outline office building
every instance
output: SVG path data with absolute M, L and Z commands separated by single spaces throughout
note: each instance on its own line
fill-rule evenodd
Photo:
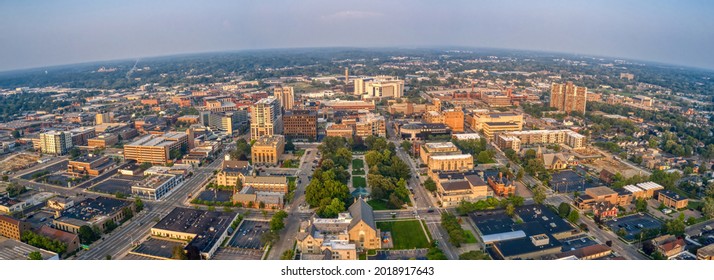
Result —
M 349 139 L 353 138 L 355 134 L 355 127 L 352 125 L 347 124 L 343 124 L 329 123 L 326 127 L 325 132 L 326 130 L 326 136 L 331 137 L 341 137 Z
M 40 149 L 42 153 L 56 155 L 63 155 L 67 153 L 69 149 L 73 147 L 71 134 L 69 132 L 57 131 L 49 131 L 51 132 L 40 133 Z
M 658 194 L 658 201 L 666 207 L 675 209 L 679 209 L 686 208 L 688 204 L 688 198 L 682 196 L 670 190 L 661 190 Z
M 285 145 L 285 138 L 281 135 L 268 135 L 258 138 L 254 143 L 251 148 L 251 160 L 254 165 L 272 165 L 277 166 L 279 162 L 280 158 L 284 151 Z
M 143 164 L 145 162 L 162 165 L 172 162 L 171 153 L 173 151 L 188 150 L 188 134 L 181 132 L 170 132 L 161 136 L 147 135 L 135 141 L 124 146 L 124 156 L 127 160 L 131 159 Z
M 283 135 L 288 138 L 292 139 L 315 140 L 317 139 L 317 115 L 315 111 L 307 110 L 291 110 L 284 113 L 282 117 L 283 119 Z
M 404 89 L 404 81 L 396 79 L 395 77 L 385 76 L 379 76 L 371 78 L 358 78 L 354 80 L 354 95 L 361 95 L 363 99 L 399 98 L 402 96 Z
M 180 185 L 183 181 L 184 177 L 180 175 L 166 174 L 154 174 L 146 177 L 142 180 L 131 186 L 131 191 L 132 195 L 140 198 L 152 200 L 159 200 L 164 196 Z
M 276 86 L 275 88 L 274 86 L 274 97 L 278 100 L 283 111 L 288 111 L 293 109 L 294 105 L 294 98 L 295 100 L 293 87 L 280 87 Z
M 553 83 L 551 89 L 550 106 L 567 113 L 575 111 L 584 114 L 586 110 L 587 96 L 587 88 L 575 86 L 572 82 L 568 82 L 564 84 Z
M 251 108 L 251 118 L 250 122 L 251 132 L 251 140 L 255 140 L 265 135 L 269 136 L 282 133 L 282 119 L 279 101 L 276 98 L 270 97 L 268 98 L 264 98 L 254 104 Z
M 516 131 L 517 130 L 522 130 L 523 124 L 523 115 L 510 112 L 503 112 L 501 113 L 475 113 L 467 117 L 468 124 L 473 130 L 478 131 L 483 130 L 486 123 L 511 123 L 517 127 Z
M 443 124 L 437 123 L 408 123 L 410 124 L 405 124 L 399 127 L 399 131 L 402 139 L 407 140 L 425 140 L 431 137 L 446 136 L 451 136 L 451 129 L 447 126 Z
M 24 231 L 30 230 L 30 224 L 16 219 L 10 216 L 0 215 L 0 236 L 16 240 L 21 240 L 21 236 Z
M 87 155 L 83 155 L 69 161 L 67 168 L 67 174 L 68 174 L 74 177 L 93 176 L 97 176 L 106 170 L 115 163 L 106 156 L 95 155 L 93 154 L 89 154 Z

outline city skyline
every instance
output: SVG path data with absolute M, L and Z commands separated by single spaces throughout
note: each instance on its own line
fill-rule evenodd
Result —
M 714 5 L 701 1 L 674 3 L 662 1 L 636 1 L 625 3 L 611 1 L 567 3 L 563 1 L 490 3 L 454 1 L 442 5 L 420 1 L 377 3 L 373 1 L 329 3 L 317 1 L 254 3 L 212 2 L 208 4 L 188 1 L 157 2 L 87 3 L 80 1 L 58 3 L 38 1 L 29 3 L 0 3 L 0 35 L 8 39 L 0 48 L 0 71 L 4 71 L 80 63 L 182 54 L 260 49 L 340 47 L 421 47 L 450 46 L 514 49 L 623 58 L 710 69 L 714 69 L 714 57 L 707 49 L 714 44 L 714 22 L 706 16 L 714 11 Z

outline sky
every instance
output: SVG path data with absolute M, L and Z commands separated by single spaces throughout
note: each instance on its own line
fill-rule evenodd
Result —
M 253 49 L 311 47 L 419 47 L 454 46 L 532 50 L 608 56 L 714 69 L 714 1 L 702 0 L 681 1 L 669 0 L 604 0 L 600 1 L 568 0 L 522 1 L 512 0 L 438 0 L 361 0 L 272 0 L 250 1 L 220 0 L 186 1 L 125 0 L 121 1 L 34 0 L 22 1 L 0 0 L 0 71 L 84 62 L 118 59 L 126 59 L 188 53 Z

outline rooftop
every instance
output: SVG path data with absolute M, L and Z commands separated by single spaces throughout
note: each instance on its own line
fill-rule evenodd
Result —
M 663 190 L 659 192 L 659 194 L 671 199 L 678 201 L 687 200 L 688 198 L 681 196 L 678 194 L 670 190 Z
M 598 186 L 600 187 L 595 187 L 586 189 L 586 192 L 593 195 L 598 197 L 602 196 L 615 195 L 618 193 L 608 187 L 602 186 Z
M 645 190 L 657 190 L 664 189 L 664 187 L 654 182 L 647 182 L 643 183 L 637 184 L 637 186 Z
M 96 218 L 102 216 L 107 216 L 117 212 L 118 211 L 123 208 L 130 205 L 130 202 L 122 200 L 114 199 L 100 196 L 96 198 L 89 198 L 62 212 L 62 217 L 79 220 L 87 222 L 91 221 Z
M 29 253 L 39 251 L 45 260 L 55 258 L 57 258 L 57 254 L 55 253 L 40 249 L 36 247 L 11 239 L 0 236 L 0 260 L 27 260 Z
M 458 155 L 440 155 L 430 156 L 432 160 L 450 160 L 465 159 L 472 158 L 472 155 L 468 154 L 460 154 Z
M 636 186 L 632 185 L 627 185 L 623 187 L 626 190 L 634 194 L 635 193 L 641 192 L 644 190 Z
M 471 187 L 467 181 L 448 181 L 450 182 L 445 182 L 441 184 L 443 189 L 446 191 L 454 191 L 465 190 L 469 190 Z
M 456 147 L 453 143 L 449 142 L 431 142 L 433 143 L 428 143 L 424 144 L 425 147 L 429 149 L 449 149 L 456 148 Z
M 219 238 L 227 229 L 238 214 L 218 211 L 209 211 L 177 207 L 156 224 L 153 228 L 157 229 L 194 234 L 196 235 L 187 246 L 195 246 L 200 252 L 205 252 L 211 249 L 216 243 L 221 241 Z
M 155 190 L 168 181 L 175 177 L 174 175 L 160 174 L 156 174 L 158 175 L 151 175 L 146 178 L 143 180 L 133 185 L 132 187 L 139 188 L 147 189 L 151 189 Z

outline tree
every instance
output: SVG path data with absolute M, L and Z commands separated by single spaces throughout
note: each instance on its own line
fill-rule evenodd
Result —
M 429 191 L 431 192 L 435 192 L 437 188 L 435 181 L 430 177 L 426 179 L 424 183 L 424 187 Z
M 515 207 L 512 203 L 508 203 L 506 206 L 505 210 L 506 214 L 512 217 L 514 216 L 515 212 Z
M 679 217 L 675 219 L 669 220 L 665 223 L 665 231 L 669 234 L 671 234 L 679 237 L 680 236 L 684 235 L 685 229 L 686 227 L 684 214 L 680 213 Z
M 281 256 L 281 260 L 289 260 L 293 259 L 294 254 L 293 250 L 287 250 L 283 252 Z
M 271 219 L 270 224 L 270 230 L 274 232 L 277 232 L 281 230 L 285 227 L 284 220 L 288 215 L 286 211 L 281 210 L 277 212 L 276 212 Z
M 98 239 L 99 239 L 99 235 L 90 227 L 86 225 L 84 225 L 80 227 L 78 231 L 78 235 L 82 244 L 90 244 Z
M 540 187 L 536 186 L 534 190 L 533 191 L 533 198 L 535 203 L 537 204 L 541 204 L 545 201 L 546 197 L 546 195 L 544 189 Z
M 35 251 L 28 254 L 28 259 L 31 260 L 43 260 L 43 258 L 40 252 L 39 251 Z
M 488 163 L 492 161 L 491 156 L 491 154 L 487 151 L 482 151 L 478 153 L 477 159 L 478 163 Z
M 295 150 L 295 146 L 293 142 L 291 141 L 293 140 L 289 140 L 285 145 L 285 146 L 284 150 L 287 151 L 293 151 Z
M 489 260 L 491 259 L 489 255 L 483 252 L 479 251 L 472 250 L 459 255 L 459 260 Z
M 442 227 L 446 230 L 449 236 L 449 241 L 453 246 L 459 247 L 466 240 L 464 232 L 456 217 L 452 214 L 446 212 L 441 215 L 441 223 Z
M 714 218 L 714 198 L 710 197 L 706 197 L 704 200 L 704 204 L 702 208 L 702 214 L 709 218 Z
M 576 211 L 572 211 L 568 214 L 567 219 L 570 222 L 576 224 L 579 219 L 579 212 L 575 210 Z
M 181 260 L 188 260 L 188 257 L 184 247 L 177 245 L 178 246 L 174 246 L 172 250 L 172 259 Z
M 565 218 L 568 217 L 569 213 L 570 213 L 571 209 L 570 205 L 564 202 L 561 202 L 558 207 L 558 211 L 559 215 L 561 218 Z
M 405 140 L 400 143 L 400 147 L 402 147 L 405 151 L 409 153 L 411 151 L 412 147 L 413 146 L 411 142 L 407 140 Z
M 639 198 L 635 201 L 636 211 L 641 212 L 647 212 L 647 202 L 646 200 L 642 198 Z
M 524 170 L 522 169 L 524 168 L 520 168 L 517 173 L 516 176 L 517 180 L 522 180 L 525 174 Z
M 144 206 L 144 205 L 143 201 L 139 198 L 136 198 L 134 202 L 134 207 L 137 213 L 143 210 Z
M 334 198 L 330 201 L 331 202 L 318 210 L 321 217 L 330 218 L 334 218 L 338 216 L 338 214 L 345 211 L 345 203 L 341 200 L 337 198 Z

